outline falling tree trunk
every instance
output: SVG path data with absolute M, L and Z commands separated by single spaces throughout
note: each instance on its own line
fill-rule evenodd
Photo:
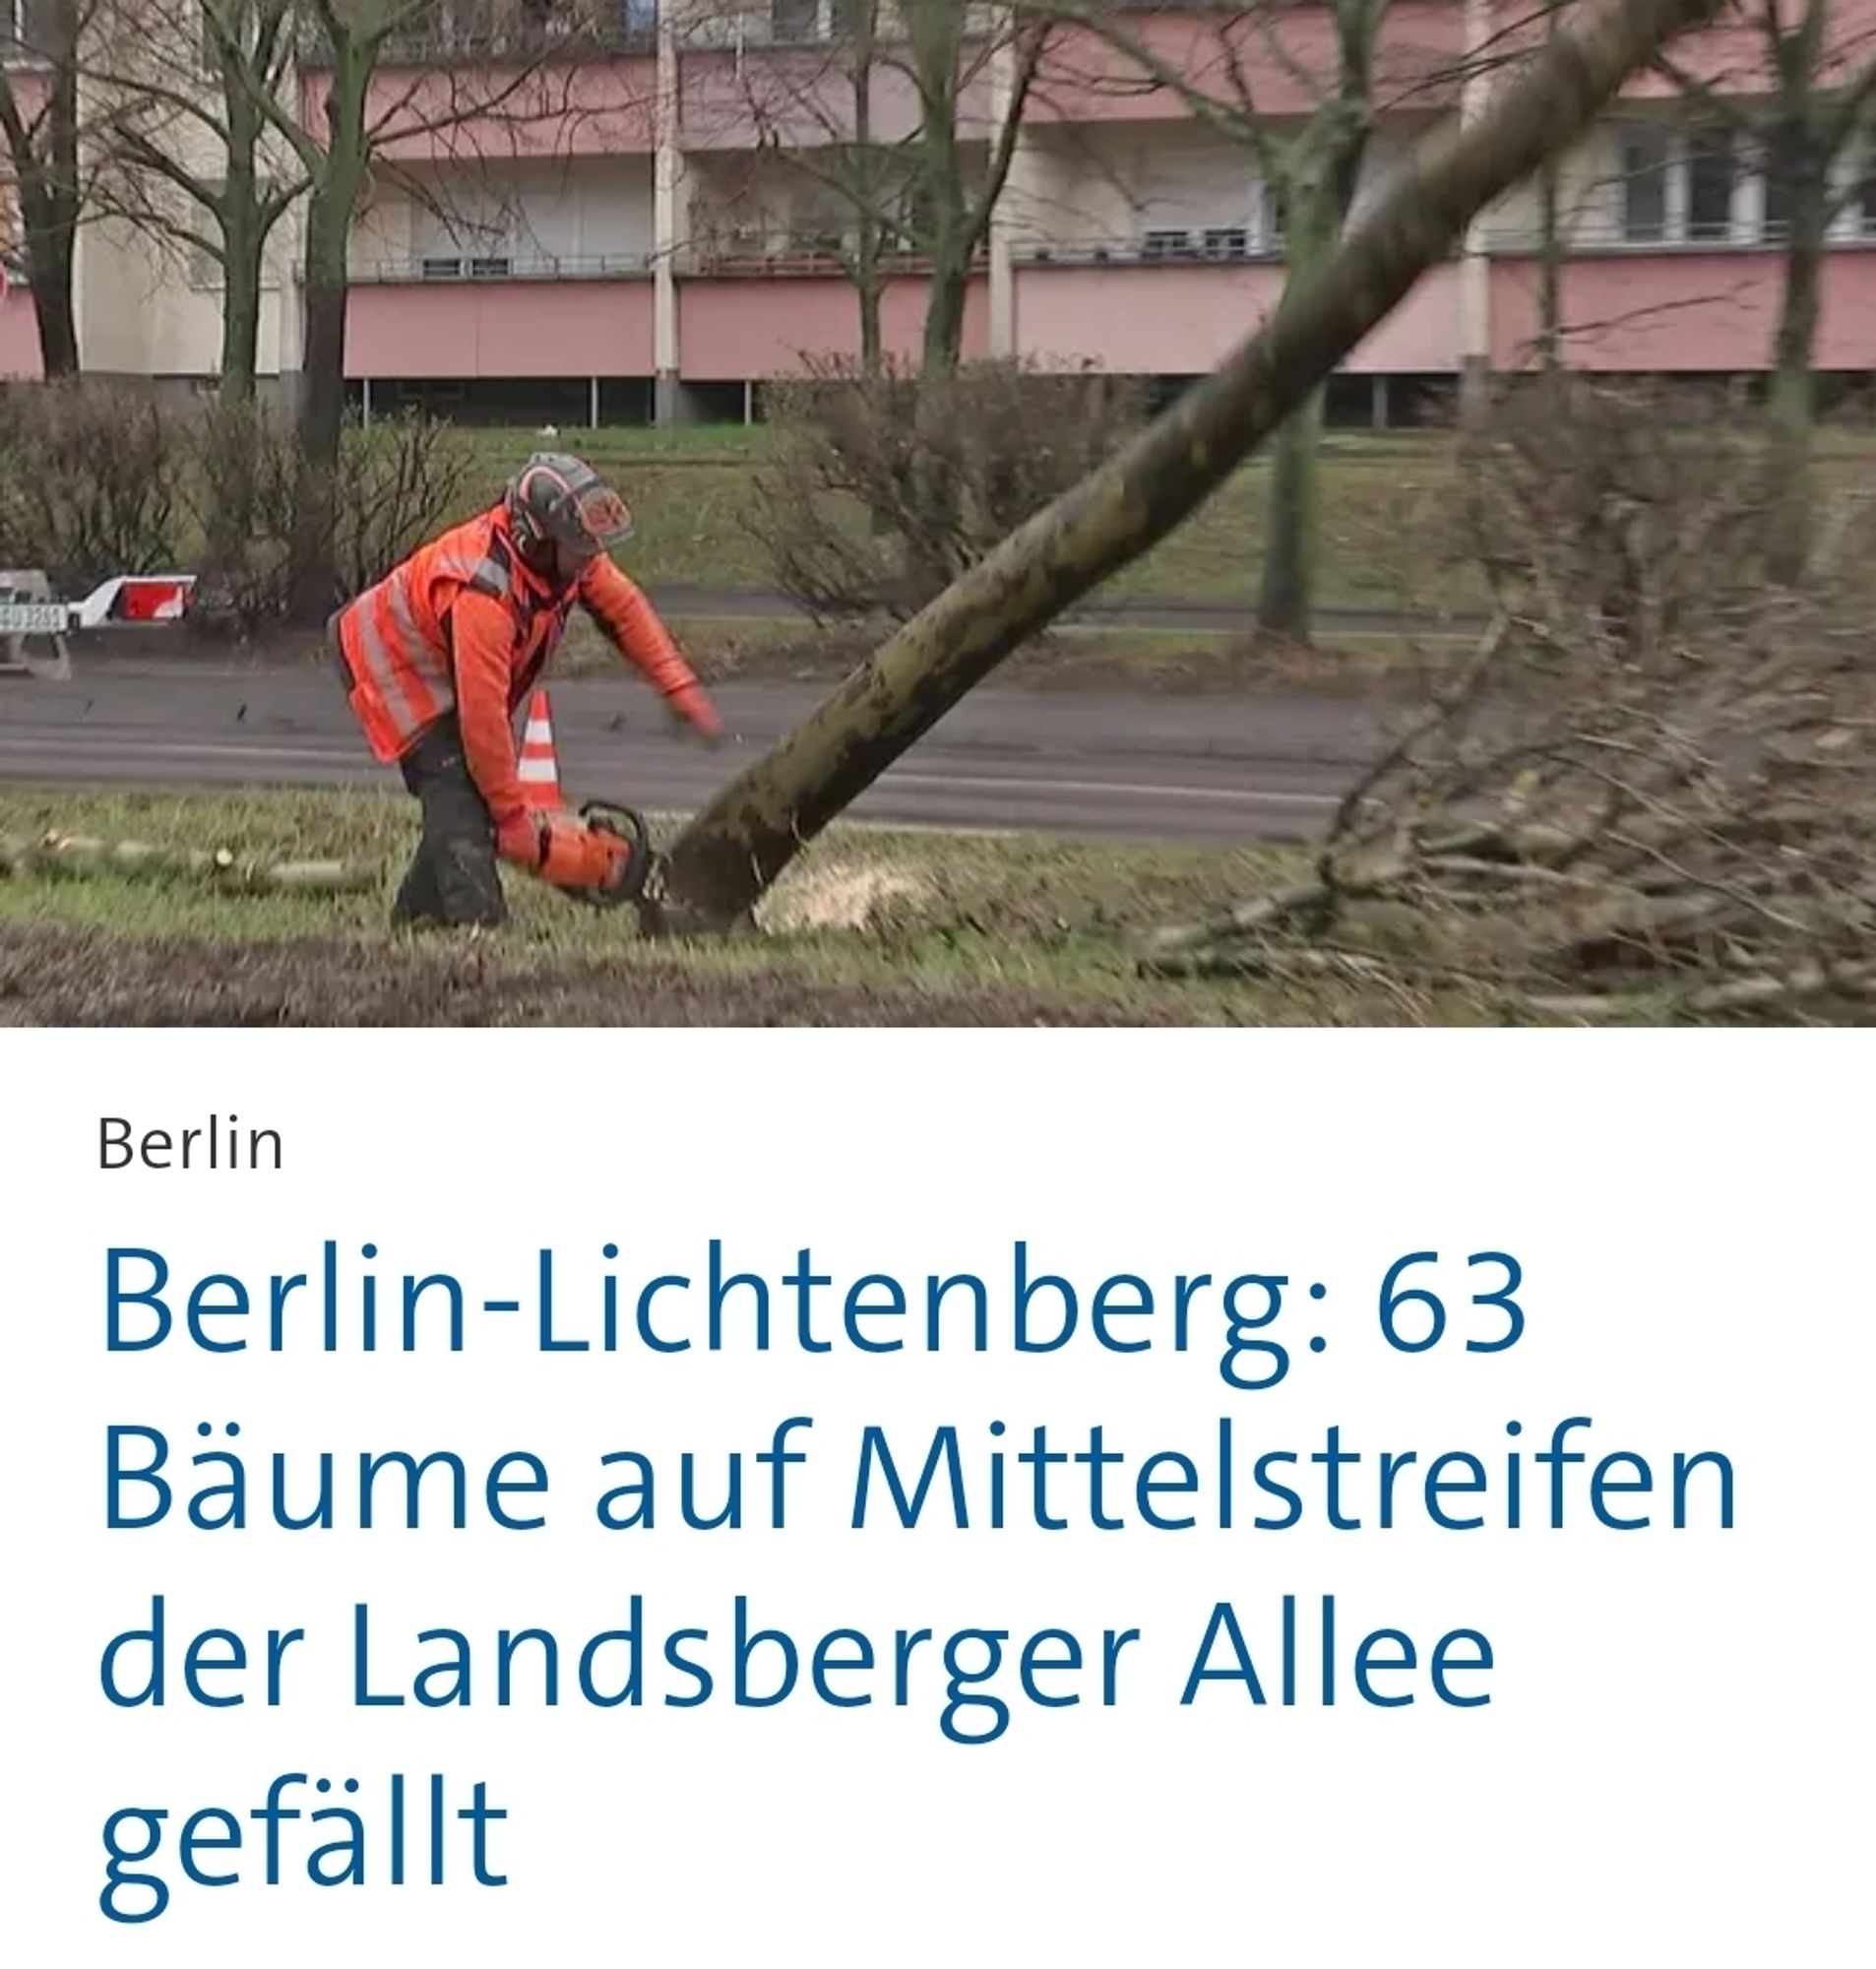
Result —
M 1673 35 L 1712 17 L 1720 0 L 1621 0 L 1558 35 L 1470 127 L 1439 132 L 1318 274 L 1288 289 L 1273 320 L 1113 459 L 1013 534 L 896 634 L 764 758 L 745 770 L 682 833 L 665 861 L 645 916 L 650 927 L 671 931 L 722 930 L 740 921 L 794 855 L 1008 655 L 1082 595 L 1170 532 L 1270 434 L 1455 244 L 1477 212 L 1582 132 L 1629 75 Z
M 1768 539 L 1767 570 L 1775 581 L 1790 585 L 1802 578 L 1811 550 L 1811 454 L 1815 408 L 1814 351 L 1830 195 L 1824 168 L 1807 160 L 1795 163 L 1787 178 L 1788 231 L 1782 309 L 1776 336 L 1769 403 L 1772 508 Z

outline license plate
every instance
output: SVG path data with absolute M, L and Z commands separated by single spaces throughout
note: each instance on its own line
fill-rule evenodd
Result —
M 0 603 L 0 635 L 58 635 L 65 633 L 69 623 L 69 611 L 63 603 Z

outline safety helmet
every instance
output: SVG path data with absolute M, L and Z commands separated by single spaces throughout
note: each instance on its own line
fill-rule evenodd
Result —
M 505 501 L 512 535 L 525 557 L 538 564 L 563 555 L 578 562 L 621 544 L 635 532 L 631 514 L 620 495 L 584 462 L 568 454 L 541 452 L 532 455 L 508 486 Z

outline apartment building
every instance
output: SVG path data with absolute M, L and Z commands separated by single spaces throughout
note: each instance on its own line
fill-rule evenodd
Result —
M 386 146 L 352 238 L 347 367 L 369 410 L 414 401 L 488 420 L 575 423 L 744 415 L 764 381 L 797 370 L 805 353 L 856 349 L 859 309 L 842 263 L 855 236 L 848 168 L 855 96 L 844 0 L 446 0 L 391 48 L 376 101 L 449 100 Z M 1010 168 L 969 287 L 966 352 L 1017 354 L 1172 380 L 1205 371 L 1276 301 L 1286 274 L 1283 203 L 1249 144 L 1085 28 L 1054 32 L 1024 97 Z M 1784 215 L 1749 140 L 1705 102 L 1651 75 L 1561 163 L 1553 203 L 1562 350 L 1569 363 L 1595 370 L 1751 379 L 1767 369 L 1783 276 Z M 1336 393 L 1344 414 L 1396 420 L 1446 398 L 1467 372 L 1527 369 L 1538 349 L 1545 230 L 1536 187 L 1507 198 L 1346 362 Z M 81 335 L 87 367 L 154 378 L 211 378 L 220 335 L 214 268 L 121 222 L 87 225 L 78 253 Z M 1255 102 L 1261 127 L 1280 137 L 1301 126 L 1334 61 L 1325 9 L 1286 0 L 1273 30 L 1245 36 L 1241 7 L 1138 8 L 1124 22 L 1162 65 L 1221 103 Z M 1381 125 L 1362 165 L 1358 210 L 1440 118 L 1476 112 L 1494 79 L 1469 52 L 1499 45 L 1531 12 L 1502 0 L 1393 0 L 1376 68 Z M 1822 296 L 1818 368 L 1847 378 L 1876 370 L 1876 151 L 1858 146 L 1842 159 Z M 1018 57 L 986 9 L 956 119 L 966 177 L 980 184 L 1016 94 Z M 263 305 L 262 369 L 288 382 L 298 363 L 297 230 L 291 220 L 277 233 Z M 1680 51 L 1715 92 L 1747 100 L 1767 87 L 1758 42 L 1738 27 Z M 915 350 L 925 298 L 914 226 L 900 243 L 881 307 L 888 347 Z M 913 97 L 895 44 L 869 74 L 869 130 L 880 147 L 914 127 Z M 16 284 L 0 307 L 0 373 L 32 374 L 36 360 L 29 300 Z M 1846 48 L 1871 41 L 1876 0 L 1836 10 Z M 308 104 L 320 99 L 326 76 L 309 48 L 296 81 Z

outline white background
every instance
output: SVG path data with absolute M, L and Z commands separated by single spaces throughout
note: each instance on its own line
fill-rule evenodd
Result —
M 1869 1045 L 1862 1035 L 203 1034 L 9 1037 L 0 1311 L 4 1313 L 4 1945 L 31 1964 L 664 1964 L 1846 1962 L 1868 1946 Z M 105 1247 L 159 1247 L 178 1275 L 315 1271 L 324 1237 L 381 1245 L 380 1274 L 454 1269 L 475 1300 L 530 1293 L 537 1246 L 561 1252 L 565 1312 L 613 1239 L 621 1280 L 701 1268 L 708 1239 L 777 1279 L 804 1242 L 835 1277 L 980 1270 L 1000 1302 L 1013 1239 L 1088 1290 L 1108 1272 L 1288 1272 L 1289 1380 L 1263 1395 L 1223 1387 L 1213 1312 L 1192 1355 L 1112 1356 L 1078 1342 L 1053 1357 L 798 1355 L 780 1330 L 771 1356 L 537 1356 L 521 1321 L 471 1312 L 468 1352 L 361 1355 L 103 1351 Z M 1590 1452 L 1724 1449 L 1737 1466 L 1737 1530 L 1602 1532 L 1573 1471 L 1570 1530 L 1545 1529 L 1543 1473 L 1528 1464 L 1525 1532 L 1327 1531 L 1313 1500 L 1310 1529 L 1260 1535 L 1241 1469 L 1237 1531 L 846 1530 L 859 1427 L 915 1446 L 946 1421 L 980 1447 L 995 1417 L 1015 1450 L 1040 1421 L 1070 1449 L 1095 1421 L 1130 1458 L 1180 1448 L 1207 1465 L 1221 1414 L 1247 1450 L 1318 1447 L 1330 1422 L 1360 1451 L 1472 1449 L 1497 1473 L 1513 1417 L 1533 1452 L 1563 1416 L 1591 1416 Z M 658 1707 L 598 1711 L 577 1700 L 572 1657 L 643 1593 L 649 1636 L 699 1625 L 721 1663 L 734 1594 L 807 1645 L 828 1628 L 969 1627 L 1145 1630 L 1123 1658 L 1119 1705 L 1016 1712 L 994 1747 L 947 1744 L 929 1647 L 906 1708 L 828 1709 L 803 1688 L 778 1709 Z M 381 1838 L 385 1773 L 489 1783 L 505 1888 L 425 1884 L 418 1817 L 405 1886 L 308 1887 L 305 1823 L 285 1830 L 286 1885 L 266 1888 L 251 1845 L 239 1886 L 210 1892 L 180 1879 L 173 1835 L 199 1806 L 250 1811 L 279 1771 L 356 1777 Z M 438 1530 L 284 1534 L 266 1522 L 265 1457 L 334 1450 L 344 1477 L 359 1450 L 447 1448 L 476 1463 L 524 1447 L 550 1465 L 546 1531 Z M 158 1426 L 183 1463 L 199 1421 L 239 1421 L 255 1483 L 246 1532 L 103 1529 L 105 1425 Z M 1530 1330 L 1508 1355 L 1467 1356 L 1462 1323 L 1428 1355 L 1390 1353 L 1374 1317 L 1380 1276 L 1404 1251 L 1439 1250 L 1431 1280 L 1463 1308 L 1468 1251 L 1518 1255 Z M 1497 1650 L 1490 1708 L 1375 1710 L 1354 1699 L 1345 1654 L 1371 1627 L 1482 1628 Z M 97 1116 L 180 1128 L 214 1110 L 281 1130 L 286 1173 L 99 1174 Z M 414 1631 L 452 1624 L 487 1645 L 471 1709 L 360 1713 L 348 1704 L 351 1602 L 371 1603 L 387 1682 L 429 1659 Z M 204 1711 L 182 1699 L 176 1636 L 230 1625 L 258 1644 L 268 1626 L 304 1626 L 281 1707 Z M 1282 1593 L 1303 1596 L 1302 1706 L 1254 1708 L 1232 1684 L 1177 1701 L 1213 1604 L 1234 1602 L 1273 1698 Z M 140 1929 L 101 1918 L 103 1819 L 129 1805 L 167 1808 L 168 1911 Z M 98 1692 L 98 1654 L 161 1591 L 172 1626 L 169 1705 L 119 1712 Z M 563 1706 L 493 1706 L 493 1632 L 539 1623 L 563 1636 Z M 602 1452 L 628 1446 L 659 1465 L 659 1528 L 607 1535 L 592 1519 Z M 696 1450 L 709 1496 L 740 1448 L 750 1529 L 696 1534 L 676 1522 L 676 1457 Z M 788 1414 L 814 1417 L 784 1534 L 762 1528 L 768 1474 L 748 1461 Z M 1344 1652 L 1342 1704 L 1317 1707 L 1310 1609 L 1338 1595 Z

